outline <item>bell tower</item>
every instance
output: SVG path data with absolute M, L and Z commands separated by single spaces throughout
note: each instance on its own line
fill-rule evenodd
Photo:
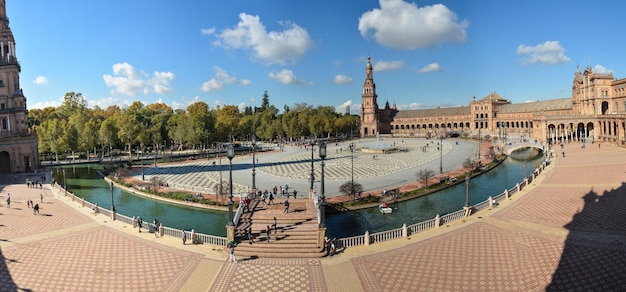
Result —
M 21 71 L 21 67 L 16 56 L 16 44 L 11 30 L 6 12 L 6 0 L 0 0 L 0 173 L 32 172 L 39 166 L 37 138 L 36 134 L 28 131 L 28 111 L 26 105 L 26 100 L 21 89 L 19 75 Z
M 360 128 L 361 137 L 375 136 L 378 132 L 379 112 L 377 101 L 376 86 L 373 79 L 373 70 L 370 57 L 368 56 L 366 67 L 366 78 L 363 86 L 361 112 L 361 130 Z

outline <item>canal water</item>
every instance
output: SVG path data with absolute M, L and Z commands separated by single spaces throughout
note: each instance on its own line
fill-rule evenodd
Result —
M 447 214 L 461 209 L 465 204 L 465 184 L 462 183 L 430 195 L 395 204 L 393 214 L 382 214 L 375 208 L 346 212 L 327 214 L 327 232 L 330 237 L 341 238 L 364 234 L 366 230 L 372 233 L 401 227 L 405 223 L 409 225 L 434 218 L 438 214 Z M 179 229 L 191 230 L 192 228 L 201 233 L 226 237 L 227 212 L 202 209 L 171 204 L 131 194 L 118 188 L 114 188 L 113 194 L 116 211 L 127 216 L 141 216 L 143 220 L 151 222 L 155 218 L 166 226 Z M 469 193 L 470 205 L 486 200 L 490 196 L 495 196 L 512 187 L 521 181 L 543 162 L 543 156 L 533 148 L 515 152 L 499 166 L 484 174 L 470 180 Z M 78 196 L 107 209 L 111 208 L 111 192 L 109 186 L 98 173 L 102 166 L 95 164 L 58 167 L 54 169 L 54 176 L 60 184 L 64 184 L 63 169 L 66 173 L 68 190 Z

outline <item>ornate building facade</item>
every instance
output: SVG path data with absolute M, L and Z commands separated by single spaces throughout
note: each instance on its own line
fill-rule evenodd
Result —
M 479 100 L 473 96 L 467 106 L 414 110 L 397 110 L 395 104 L 390 108 L 388 102 L 383 110 L 378 108 L 370 58 L 368 57 L 366 68 L 366 80 L 363 86 L 360 133 L 362 137 L 370 137 L 378 134 L 399 137 L 415 137 L 466 136 L 486 135 L 503 138 L 508 136 L 527 137 L 534 140 L 555 142 L 562 141 L 605 141 L 624 145 L 626 141 L 626 78 L 614 79 L 613 73 L 603 74 L 595 72 L 588 66 L 582 73 L 577 67 L 573 78 L 572 97 L 551 100 L 514 104 L 494 92 Z
M 30 172 L 36 169 L 39 165 L 38 154 L 38 147 L 36 133 L 29 133 L 27 120 L 28 114 L 26 100 L 21 89 L 19 76 L 21 68 L 16 56 L 16 50 L 14 37 L 9 26 L 9 20 L 6 14 L 6 0 L 0 0 L 0 173 Z

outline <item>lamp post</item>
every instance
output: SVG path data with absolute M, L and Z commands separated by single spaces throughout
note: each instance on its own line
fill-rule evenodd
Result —
M 326 158 L 327 154 L 327 147 L 326 143 L 322 142 L 319 146 L 319 155 L 321 159 L 321 189 L 320 204 L 319 202 L 320 208 L 320 223 L 319 227 L 321 228 L 325 227 L 325 199 L 324 176 L 324 159 Z
M 440 146 L 439 144 L 440 152 L 440 174 L 443 174 L 442 158 L 443 148 L 443 136 L 440 136 Z
M 310 140 L 311 154 L 311 164 L 310 183 L 310 199 L 312 195 L 314 190 L 314 152 L 315 138 L 313 135 Z
M 140 157 L 141 163 L 142 177 L 142 181 L 145 181 L 144 167 L 143 162 L 143 142 L 141 142 L 140 145 L 141 156 Z
M 220 181 L 219 190 L 220 196 L 223 195 L 223 190 L 222 171 L 222 160 L 221 153 L 223 146 L 224 145 L 219 145 L 218 147 L 219 165 L 219 174 L 220 178 L 219 183 Z
M 354 143 L 350 143 L 349 147 L 351 152 L 351 192 L 352 196 L 356 195 L 354 193 L 354 153 L 355 145 Z
M 470 180 L 469 175 L 466 175 L 465 179 L 466 189 L 466 197 L 465 208 L 469 209 L 468 208 L 470 207 L 469 202 L 469 182 Z
M 256 137 L 253 133 L 251 138 L 253 155 L 252 164 L 252 188 L 253 192 L 256 192 L 255 175 L 255 165 L 256 161 L 255 156 L 256 141 Z
M 228 146 L 227 151 L 227 156 L 229 160 L 229 193 L 228 197 L 229 197 L 228 207 L 229 213 L 229 217 L 228 226 L 234 226 L 233 219 L 233 194 L 232 173 L 232 160 L 235 155 L 234 149 L 232 144 Z
M 115 212 L 114 199 L 113 194 L 113 190 L 114 184 L 112 180 L 110 183 L 111 199 L 111 211 L 114 212 Z
M 66 171 L 67 170 L 63 169 L 64 183 L 64 188 L 65 196 L 67 196 L 67 186 L 66 175 Z
M 481 157 L 481 155 L 480 151 L 481 151 L 480 147 L 482 143 L 481 136 L 481 130 L 479 127 L 478 136 L 479 140 L 478 151 L 478 155 L 477 153 L 478 157 L 477 157 L 479 161 Z

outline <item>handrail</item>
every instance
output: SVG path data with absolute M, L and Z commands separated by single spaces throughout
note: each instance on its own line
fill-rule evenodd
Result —
M 197 244 L 207 244 L 215 246 L 227 246 L 227 238 L 225 237 L 210 235 L 199 233 L 194 233 L 195 239 L 193 242 Z M 80 203 L 82 207 L 87 207 L 104 216 L 111 217 L 112 213 L 110 210 L 106 209 L 77 196 L 70 192 L 67 192 L 67 196 L 71 198 L 72 200 Z M 164 226 L 163 226 L 163 235 L 180 238 L 182 237 L 182 230 Z M 115 215 L 115 219 L 119 221 L 130 225 L 134 227 L 134 220 L 136 219 L 117 213 Z M 63 186 L 56 184 L 52 187 L 57 187 L 63 192 Z M 242 210 L 241 203 L 238 208 L 238 214 Z M 93 208 L 97 205 L 97 209 Z M 185 231 L 190 235 L 189 231 Z
M 364 235 L 359 235 L 346 238 L 341 238 L 335 240 L 338 247 L 344 248 L 353 246 L 366 245 L 373 243 L 400 238 L 404 236 L 403 231 L 404 227 L 390 230 L 383 231 L 372 234 L 368 232 Z M 407 236 L 438 227 L 443 224 L 465 218 L 466 212 L 465 208 L 454 212 L 449 213 L 439 217 L 439 222 L 435 219 L 431 219 L 407 226 Z M 540 167 L 534 170 L 533 174 L 523 180 L 514 187 L 503 192 L 491 198 L 496 204 L 501 201 L 520 191 L 531 183 L 535 177 L 542 173 L 546 166 L 546 162 L 543 162 Z M 476 211 L 486 209 L 493 205 L 492 201 L 490 205 L 489 199 L 470 206 L 471 209 Z

